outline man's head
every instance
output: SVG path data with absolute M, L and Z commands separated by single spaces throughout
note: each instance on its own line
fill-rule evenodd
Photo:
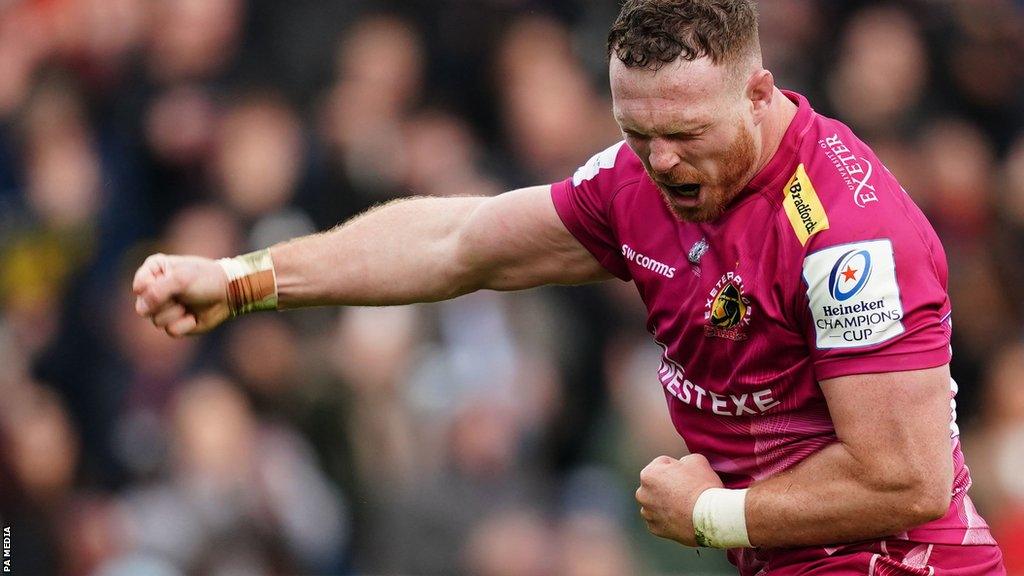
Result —
M 609 36 L 610 74 L 615 116 L 626 139 L 660 189 L 669 207 L 683 220 L 704 221 L 716 219 L 764 163 L 761 124 L 771 103 L 774 87 L 772 75 L 762 67 L 754 0 L 626 0 Z

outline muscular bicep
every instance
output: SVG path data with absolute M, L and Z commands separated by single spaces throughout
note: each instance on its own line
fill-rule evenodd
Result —
M 568 230 L 558 216 L 551 198 L 550 186 L 537 186 L 513 191 L 481 201 L 472 211 L 458 235 L 458 259 L 472 277 L 471 282 L 475 287 L 498 290 L 517 290 L 548 284 L 576 284 L 608 279 L 612 277 Z
M 905 483 L 916 483 L 926 478 L 941 488 L 948 489 L 952 481 L 952 467 L 950 442 L 951 390 L 948 365 L 934 368 L 913 371 L 845 376 L 820 382 L 830 411 L 838 438 L 871 478 L 894 489 Z

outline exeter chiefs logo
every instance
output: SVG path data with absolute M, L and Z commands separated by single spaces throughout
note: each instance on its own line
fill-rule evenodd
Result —
M 730 272 L 723 276 L 710 292 L 705 308 L 705 335 L 711 337 L 719 337 L 738 341 L 747 339 L 746 329 L 750 322 L 751 308 L 750 300 L 745 294 L 745 288 L 741 276 Z

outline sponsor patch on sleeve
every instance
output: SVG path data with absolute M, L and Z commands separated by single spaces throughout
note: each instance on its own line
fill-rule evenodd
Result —
M 806 172 L 804 165 L 800 164 L 792 177 L 787 183 L 784 191 L 785 197 L 783 204 L 788 217 L 801 244 L 805 245 L 811 236 L 829 228 L 829 221 L 826 213 Z
M 892 245 L 886 238 L 831 247 L 808 255 L 803 262 L 803 276 L 807 286 L 807 293 L 816 333 L 817 349 L 852 348 L 876 345 L 904 333 L 903 312 L 899 287 L 897 283 Z

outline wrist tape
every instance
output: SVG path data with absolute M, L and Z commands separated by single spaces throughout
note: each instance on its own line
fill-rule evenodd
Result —
M 228 277 L 227 294 L 228 305 L 232 317 L 256 311 L 277 309 L 278 299 L 276 276 L 269 248 L 230 258 L 222 258 L 217 261 Z
M 751 547 L 747 531 L 745 513 L 745 502 L 747 490 L 732 490 L 720 488 L 710 488 L 701 493 L 694 505 L 693 514 L 693 523 L 696 541 L 699 546 L 715 548 L 739 548 Z

